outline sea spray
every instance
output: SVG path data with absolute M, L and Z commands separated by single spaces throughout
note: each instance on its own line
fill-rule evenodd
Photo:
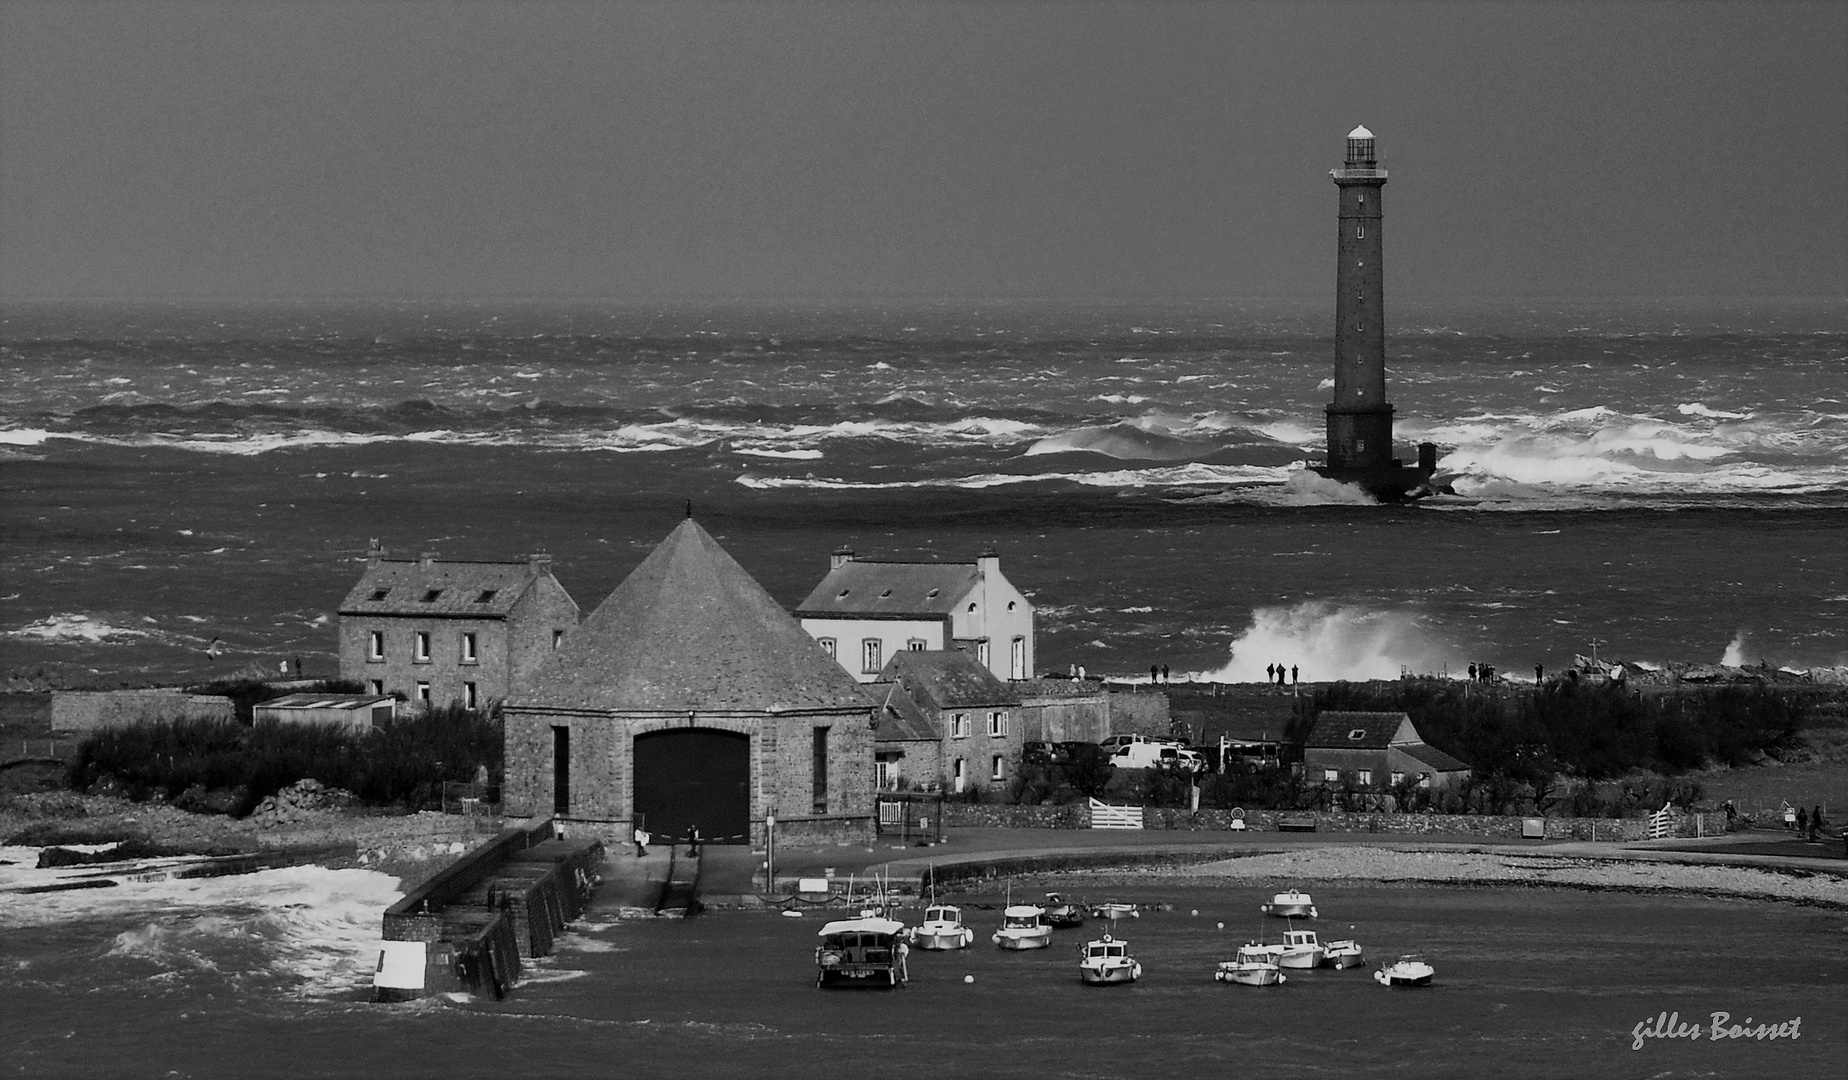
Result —
M 1266 666 L 1276 664 L 1297 669 L 1302 679 L 1311 681 L 1397 679 L 1407 669 L 1420 672 L 1433 670 L 1447 662 L 1443 649 L 1420 624 L 1418 616 L 1409 610 L 1383 611 L 1313 600 L 1290 607 L 1267 607 L 1254 610 L 1250 626 L 1232 642 L 1230 663 L 1200 677 L 1209 681 L 1256 682 L 1266 678 Z

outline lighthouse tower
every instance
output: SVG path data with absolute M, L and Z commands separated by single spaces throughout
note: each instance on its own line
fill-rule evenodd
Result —
M 1408 468 L 1392 456 L 1393 408 L 1386 398 L 1383 299 L 1382 191 L 1388 172 L 1378 167 L 1374 136 L 1364 125 L 1348 133 L 1344 165 L 1330 174 L 1339 191 L 1334 398 L 1327 408 L 1327 464 L 1315 471 L 1334 479 L 1358 484 L 1380 499 L 1398 499 L 1428 481 L 1435 467 L 1435 446 L 1421 445 L 1419 468 Z

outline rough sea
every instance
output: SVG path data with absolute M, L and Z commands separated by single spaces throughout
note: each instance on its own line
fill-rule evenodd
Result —
M 844 308 L 469 306 L 204 308 L 11 307 L 0 319 L 0 672 L 113 683 L 182 678 L 303 657 L 311 673 L 333 667 L 334 611 L 374 536 L 398 554 L 494 559 L 550 550 L 560 579 L 588 611 L 672 528 L 687 506 L 774 595 L 793 605 L 824 575 L 828 551 L 848 543 L 863 557 L 970 559 L 990 545 L 1039 610 L 1039 668 L 1129 675 L 1165 663 L 1172 671 L 1254 681 L 1270 662 L 1298 666 L 1305 680 L 1461 669 L 1474 660 L 1517 674 L 1599 647 L 1605 657 L 1806 666 L 1848 664 L 1848 301 L 1470 305 L 1399 311 L 1389 334 L 1389 386 L 1401 442 L 1435 441 L 1457 495 L 1386 508 L 1301 470 L 1320 447 L 1333 348 L 1324 304 L 1236 303 L 1127 307 L 1014 304 Z

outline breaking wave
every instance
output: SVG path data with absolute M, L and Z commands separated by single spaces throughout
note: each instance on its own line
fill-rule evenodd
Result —
M 1296 668 L 1303 681 L 1398 679 L 1405 671 L 1434 672 L 1452 658 L 1414 612 L 1373 610 L 1364 607 L 1307 601 L 1291 607 L 1267 607 L 1254 610 L 1250 625 L 1231 642 L 1229 662 L 1222 668 L 1195 676 L 1201 680 L 1225 682 L 1267 682 L 1266 665 L 1275 664 Z

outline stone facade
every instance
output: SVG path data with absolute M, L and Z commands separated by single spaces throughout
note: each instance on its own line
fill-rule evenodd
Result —
M 50 704 L 51 728 L 52 732 L 87 731 L 103 727 L 155 721 L 186 720 L 234 720 L 236 714 L 233 702 L 227 697 L 193 694 L 171 689 L 107 691 L 53 691 Z
M 1313 822 L 1317 832 L 1375 833 L 1464 836 L 1521 840 L 1527 818 L 1518 816 L 1282 811 L 1250 811 L 1243 816 L 1245 832 L 1276 832 L 1280 819 L 1295 824 Z M 946 827 L 978 828 L 989 827 L 1065 829 L 1089 828 L 1088 803 L 1048 806 L 989 805 L 947 802 L 944 809 Z M 1650 822 L 1647 816 L 1617 819 L 1543 817 L 1544 838 L 1551 840 L 1637 841 L 1647 838 Z M 1232 811 L 1144 807 L 1144 829 L 1188 831 L 1231 831 Z M 1707 811 L 1675 817 L 1676 837 L 1719 836 L 1727 830 L 1724 812 Z

